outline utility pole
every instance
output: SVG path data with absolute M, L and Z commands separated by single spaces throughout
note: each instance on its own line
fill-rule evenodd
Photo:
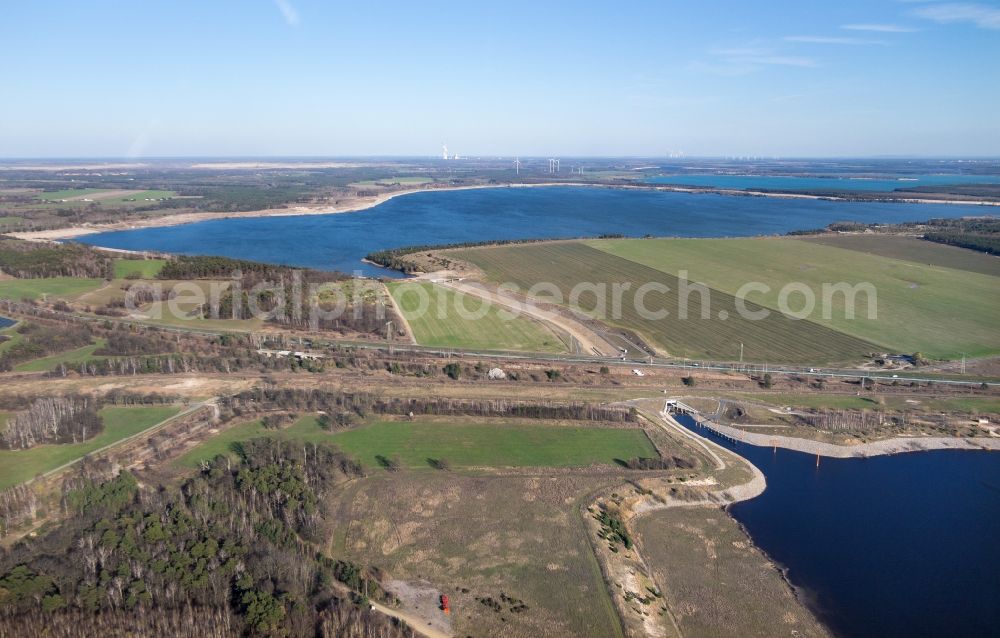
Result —
M 743 362 L 744 352 L 744 346 L 743 342 L 740 342 L 740 354 L 739 361 L 742 367 Z
M 393 355 L 393 336 L 392 332 L 393 322 L 390 320 L 386 322 L 387 335 L 389 355 Z
M 961 372 L 962 375 L 966 374 L 966 355 L 964 352 L 962 355 Z

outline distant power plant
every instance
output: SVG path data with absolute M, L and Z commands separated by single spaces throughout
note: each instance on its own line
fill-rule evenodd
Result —
M 551 173 L 558 173 L 560 169 L 560 159 L 549 159 L 548 161 L 549 165 L 548 172 Z

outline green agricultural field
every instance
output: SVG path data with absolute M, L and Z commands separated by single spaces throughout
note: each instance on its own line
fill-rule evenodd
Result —
M 16 372 L 43 372 L 52 370 L 61 363 L 74 364 L 95 359 L 107 359 L 103 356 L 94 357 L 94 352 L 105 345 L 106 339 L 98 338 L 95 343 L 83 347 L 22 363 L 14 368 Z
M 779 361 L 791 363 L 854 362 L 876 348 L 871 343 L 812 322 L 796 321 L 773 311 L 766 319 L 753 321 L 740 315 L 735 297 L 715 290 L 707 297 L 696 292 L 684 295 L 677 277 L 579 242 L 548 242 L 537 244 L 466 249 L 448 253 L 476 264 L 494 281 L 515 283 L 523 291 L 541 282 L 553 283 L 567 303 L 578 283 L 587 282 L 594 287 L 604 285 L 604 311 L 598 311 L 596 293 L 583 291 L 578 302 L 580 309 L 606 322 L 632 330 L 673 356 L 723 360 L 737 360 L 741 342 L 745 344 L 745 361 Z M 648 290 L 637 304 L 637 296 L 650 281 L 666 286 L 668 291 Z M 620 314 L 615 313 L 615 286 L 620 292 Z M 756 313 L 764 309 L 748 301 L 746 309 Z M 670 314 L 651 315 L 639 312 L 643 306 L 650 311 Z M 687 318 L 679 317 L 686 296 Z M 703 301 L 707 301 L 708 317 L 703 317 Z
M 114 277 L 117 279 L 124 279 L 130 277 L 144 279 L 155 279 L 166 263 L 166 259 L 114 259 Z
M 463 318 L 457 308 L 463 303 L 469 317 L 479 317 L 483 302 L 468 295 L 461 295 L 451 290 L 426 282 L 402 282 L 389 284 L 389 289 L 394 299 L 410 326 L 418 343 L 422 345 L 444 347 L 460 347 L 499 350 L 523 350 L 537 352 L 566 352 L 565 344 L 544 325 L 528 317 L 501 318 L 502 308 L 490 307 L 481 318 Z M 429 301 L 425 311 L 421 312 L 421 298 Z
M 106 446 L 141 432 L 179 413 L 181 408 L 173 406 L 157 406 L 153 407 L 110 407 L 102 409 L 100 413 L 104 421 L 104 429 L 100 434 L 86 442 L 78 444 L 45 445 L 25 450 L 0 450 L 0 489 L 4 489 L 31 479 L 38 475 L 57 468 Z
M 855 251 L 917 263 L 973 272 L 1000 277 L 1000 257 L 971 250 L 932 242 L 913 237 L 875 234 L 851 234 L 847 235 L 824 235 L 813 237 L 803 237 L 802 240 Z
M 7 298 L 15 300 L 28 299 L 38 299 L 44 296 L 50 296 L 67 299 L 73 299 L 80 295 L 96 289 L 102 285 L 102 280 L 64 277 L 36 279 L 19 279 L 0 281 L 0 298 Z
M 781 289 L 792 282 L 810 288 L 817 304 L 807 321 L 798 321 L 800 328 L 820 324 L 845 335 L 877 344 L 881 350 L 906 353 L 919 352 L 932 358 L 953 359 L 962 355 L 983 356 L 1000 352 L 1000 333 L 995 322 L 1000 313 L 1000 279 L 988 275 L 912 262 L 786 238 L 755 238 L 747 239 L 711 239 L 595 240 L 586 244 L 605 252 L 672 275 L 687 271 L 689 280 L 702 282 L 718 291 L 733 294 L 750 281 L 770 286 L 769 292 L 751 292 L 747 298 L 776 311 Z M 823 284 L 871 284 L 877 292 L 876 319 L 868 319 L 868 295 L 857 294 L 854 319 L 846 315 L 844 294 L 833 295 L 829 318 L 822 316 Z M 803 296 L 797 293 L 788 298 L 790 308 L 801 309 Z M 752 359 L 761 359 L 757 351 L 749 351 Z
M 404 466 L 429 469 L 429 459 L 446 459 L 452 467 L 555 467 L 584 466 L 596 463 L 612 464 L 617 459 L 656 456 L 656 452 L 643 430 L 635 428 L 578 427 L 491 421 L 487 424 L 454 421 L 378 422 L 343 432 L 331 433 L 321 428 L 313 417 L 304 417 L 288 428 L 281 430 L 268 430 L 258 421 L 235 426 L 192 450 L 178 460 L 179 465 L 195 468 L 201 461 L 232 452 L 239 442 L 264 435 L 306 442 L 330 441 L 368 467 L 379 467 L 378 455 L 389 459 L 398 456 Z
M 0 216 L 0 228 L 11 227 L 15 226 L 19 224 L 24 221 L 24 217 L 14 216 Z

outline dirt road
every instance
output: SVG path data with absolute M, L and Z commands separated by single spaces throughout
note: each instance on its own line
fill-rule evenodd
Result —
M 371 602 L 372 608 L 381 613 L 396 618 L 405 622 L 416 632 L 428 638 L 451 638 L 451 634 L 442 631 L 430 625 L 426 621 L 415 615 L 404 611 L 390 608 L 375 602 Z

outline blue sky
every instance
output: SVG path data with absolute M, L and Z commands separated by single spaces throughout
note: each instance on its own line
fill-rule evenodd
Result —
M 1000 4 L 885 0 L 799 1 L 517 2 L 254 0 L 8 1 L 0 5 L 0 56 L 3 78 L 0 96 L 0 157 L 124 157 L 214 155 L 435 155 L 442 145 L 466 155 L 726 155 L 849 156 L 883 155 L 1000 156 Z

